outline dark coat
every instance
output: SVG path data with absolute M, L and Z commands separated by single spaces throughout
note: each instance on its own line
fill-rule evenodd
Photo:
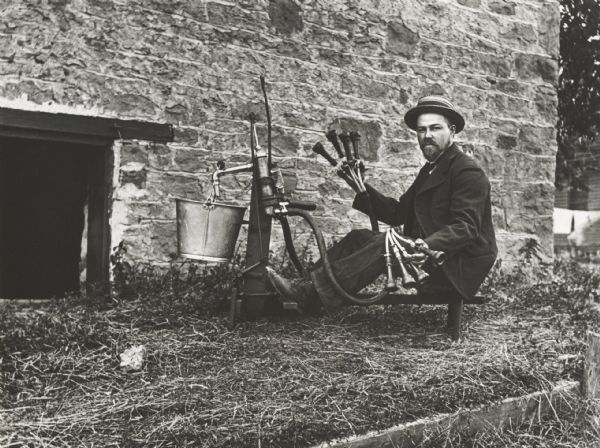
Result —
M 462 152 L 456 145 L 451 145 L 440 158 L 435 168 L 429 175 L 422 169 L 415 181 L 398 200 L 385 196 L 367 184 L 367 187 L 374 212 L 378 219 L 392 226 L 404 225 L 404 234 L 413 237 L 422 237 L 431 249 L 444 251 L 449 259 L 443 265 L 444 273 L 457 290 L 467 299 L 473 297 L 494 263 L 497 253 L 495 235 L 491 216 L 490 183 L 486 175 L 473 159 Z M 367 207 L 363 196 L 357 195 L 353 207 L 366 213 Z

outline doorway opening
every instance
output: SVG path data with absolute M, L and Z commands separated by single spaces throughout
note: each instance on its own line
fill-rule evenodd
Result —
M 82 238 L 85 225 L 85 215 L 92 219 L 99 214 L 91 209 L 97 206 L 97 189 L 103 189 L 105 176 L 98 174 L 99 167 L 104 167 L 104 150 L 96 146 L 79 143 L 8 137 L 0 137 L 0 298 L 42 299 L 80 290 L 80 275 L 86 264 L 82 257 Z M 94 223 L 88 223 L 88 234 L 93 230 Z
M 134 139 L 167 143 L 174 140 L 173 125 L 140 121 L 13 109 L 0 107 L 0 299 L 40 299 L 63 295 L 70 291 L 80 291 L 80 272 L 84 265 L 87 292 L 104 294 L 107 290 L 110 278 L 110 219 L 112 199 L 112 178 L 114 167 L 113 145 L 115 140 Z M 82 261 L 82 248 L 86 256 Z

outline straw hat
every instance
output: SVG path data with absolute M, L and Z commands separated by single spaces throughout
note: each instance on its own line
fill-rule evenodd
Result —
M 408 127 L 414 130 L 416 130 L 418 116 L 424 113 L 437 113 L 443 115 L 448 118 L 451 123 L 455 125 L 457 134 L 464 129 L 465 123 L 465 119 L 456 109 L 452 103 L 446 98 L 442 96 L 426 96 L 419 99 L 417 105 L 406 112 L 404 120 Z

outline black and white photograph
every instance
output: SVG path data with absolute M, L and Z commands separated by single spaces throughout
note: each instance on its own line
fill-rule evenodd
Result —
M 0 0 L 0 448 L 178 448 L 600 448 L 600 0 Z

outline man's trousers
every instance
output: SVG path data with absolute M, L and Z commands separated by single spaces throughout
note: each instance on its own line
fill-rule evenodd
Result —
M 367 229 L 357 229 L 350 232 L 341 240 L 328 249 L 327 254 L 335 277 L 339 285 L 350 294 L 354 294 L 373 282 L 386 270 L 385 257 L 386 232 L 376 233 Z M 314 266 L 310 276 L 323 304 L 326 308 L 333 309 L 340 307 L 344 302 L 335 291 L 322 265 L 322 261 L 320 259 Z M 428 262 L 422 267 L 430 275 L 423 284 L 418 287 L 419 292 L 455 292 L 454 288 L 449 281 L 441 268 L 435 268 Z M 396 266 L 394 273 L 399 272 Z

